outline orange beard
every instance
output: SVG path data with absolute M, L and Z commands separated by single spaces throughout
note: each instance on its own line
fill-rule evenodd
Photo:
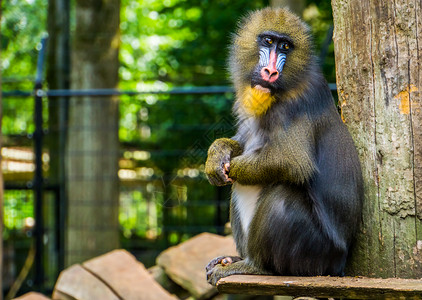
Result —
M 275 99 L 271 94 L 269 89 L 264 88 L 260 86 L 255 86 L 257 87 L 252 88 L 248 86 L 243 92 L 241 96 L 241 102 L 243 107 L 248 114 L 255 116 L 259 116 L 265 113 L 273 103 Z

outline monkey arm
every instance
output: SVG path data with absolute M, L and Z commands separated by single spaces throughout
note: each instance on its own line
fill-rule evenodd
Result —
M 231 160 L 230 167 L 229 178 L 233 179 L 241 184 L 250 185 L 269 183 L 280 181 L 289 181 L 298 184 L 302 184 L 312 177 L 316 169 L 315 157 L 311 154 L 315 152 L 310 142 L 309 135 L 302 136 L 298 135 L 289 135 L 289 140 L 284 143 L 282 141 L 285 139 L 279 139 L 278 142 L 267 145 L 259 151 L 235 157 Z
M 241 154 L 242 152 L 242 148 L 239 143 L 235 140 L 227 138 L 221 138 L 214 141 L 210 147 L 208 151 L 208 155 L 207 160 L 205 166 L 205 172 L 207 176 L 210 183 L 218 186 L 230 184 L 232 181 L 228 176 L 228 167 L 232 158 Z

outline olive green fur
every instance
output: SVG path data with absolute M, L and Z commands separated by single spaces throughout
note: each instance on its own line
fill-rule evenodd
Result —
M 298 120 L 285 131 L 275 131 L 270 134 L 270 138 L 267 146 L 261 152 L 259 156 L 254 153 L 233 157 L 230 164 L 230 168 L 229 177 L 239 183 L 246 185 L 252 185 L 270 183 L 277 181 L 287 181 L 299 184 L 305 183 L 307 179 L 311 177 L 316 170 L 313 154 L 315 151 L 310 142 L 314 137 L 310 136 L 312 125 L 308 120 L 302 118 Z
M 242 148 L 238 142 L 228 138 L 221 138 L 213 142 L 208 151 L 206 164 L 205 167 L 205 172 L 209 180 L 212 184 L 220 186 L 229 184 L 231 182 L 226 179 L 224 173 L 224 163 L 230 163 L 231 157 L 239 156 L 242 152 Z

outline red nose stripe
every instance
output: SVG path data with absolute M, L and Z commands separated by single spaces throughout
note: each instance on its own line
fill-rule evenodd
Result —
M 277 68 L 276 69 L 277 57 L 276 53 L 273 49 L 270 53 L 270 57 L 268 66 L 262 68 L 260 73 L 263 80 L 270 82 L 274 82 L 279 76 L 279 74 Z

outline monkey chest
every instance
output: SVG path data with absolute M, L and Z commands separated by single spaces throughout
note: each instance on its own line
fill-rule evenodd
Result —
M 258 200 L 263 186 L 255 185 L 242 185 L 238 183 L 234 183 L 232 189 L 232 200 L 234 208 L 236 211 L 237 219 L 235 222 L 238 227 L 237 230 L 242 230 L 245 236 L 249 235 L 248 234 L 249 226 L 255 214 Z
M 239 227 L 238 230 L 242 230 L 246 237 L 248 234 L 249 226 L 255 214 L 257 203 L 263 186 L 257 185 L 242 185 L 237 182 L 233 184 L 232 191 L 232 199 L 238 218 Z M 249 129 L 246 135 L 246 140 L 244 146 L 244 150 L 243 155 L 258 154 L 260 149 L 264 147 L 265 141 L 263 135 L 258 130 L 256 124 L 250 122 L 248 129 Z

